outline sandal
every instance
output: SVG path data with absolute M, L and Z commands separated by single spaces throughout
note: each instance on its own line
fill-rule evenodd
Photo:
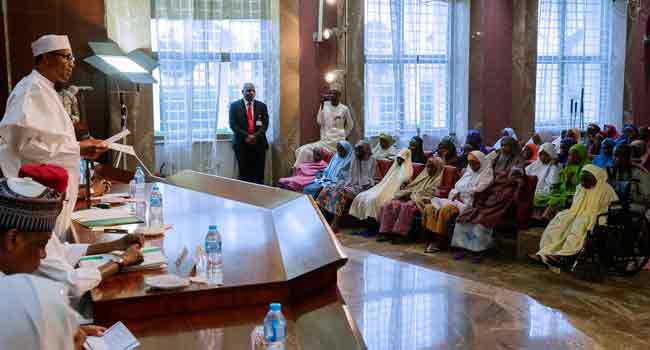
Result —
M 458 252 L 460 253 L 456 253 L 453 257 L 453 260 L 461 260 L 468 254 L 464 252 Z
M 475 264 L 477 264 L 481 262 L 483 258 L 483 254 L 481 253 L 476 253 L 474 254 L 473 254 L 471 262 Z
M 441 251 L 441 249 L 434 244 L 433 243 L 429 243 L 431 244 L 428 244 L 424 251 L 424 253 L 432 254 Z

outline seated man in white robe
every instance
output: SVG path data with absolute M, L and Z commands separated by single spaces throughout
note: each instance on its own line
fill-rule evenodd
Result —
M 330 87 L 330 93 L 322 98 L 321 103 L 317 117 L 317 122 L 320 126 L 320 140 L 316 142 L 304 145 L 300 147 L 295 151 L 296 160 L 294 167 L 304 162 L 313 162 L 313 148 L 325 148 L 330 153 L 336 152 L 336 147 L 339 141 L 346 139 L 354 128 L 354 121 L 350 109 L 345 105 L 340 102 L 340 84 L 334 83 Z
M 75 349 L 81 349 L 86 334 L 90 335 L 101 336 L 105 328 L 93 326 L 79 327 L 77 314 L 68 305 L 65 288 L 62 284 L 27 274 L 33 273 L 39 266 L 41 259 L 46 257 L 45 247 L 51 236 L 56 220 L 63 206 L 62 194 L 29 179 L 3 178 L 0 182 L 0 294 L 2 298 L 0 305 L 0 314 L 5 316 L 0 327 L 0 349 L 72 349 L 75 343 Z
M 47 255 L 41 262 L 36 273 L 43 276 L 65 284 L 72 296 L 78 297 L 99 285 L 102 280 L 119 272 L 121 268 L 139 264 L 143 259 L 139 248 L 145 243 L 142 235 L 127 235 L 120 239 L 115 241 L 92 244 L 71 244 L 61 242 L 57 235 L 52 235 L 45 248 Z M 18 171 L 21 177 L 29 178 L 42 185 L 65 194 L 68 181 L 66 170 L 56 165 L 38 164 L 26 164 Z M 117 250 L 124 250 L 125 254 L 122 259 L 107 263 L 97 268 L 75 267 L 82 256 L 108 253 Z
M 65 234 L 70 226 L 70 216 L 75 206 L 79 184 L 81 155 L 92 160 L 107 150 L 107 145 L 102 141 L 93 139 L 77 141 L 73 124 L 54 86 L 57 83 L 65 83 L 71 78 L 75 59 L 67 36 L 59 35 L 44 35 L 31 44 L 35 60 L 35 66 L 31 73 L 19 81 L 8 98 L 4 117 L 0 122 L 0 166 L 4 175 L 8 177 L 17 177 L 21 165 L 29 163 L 47 163 L 56 164 L 66 169 L 69 174 L 66 201 L 54 232 L 59 235 Z

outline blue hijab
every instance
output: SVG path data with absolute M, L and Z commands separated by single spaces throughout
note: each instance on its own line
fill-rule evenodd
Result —
M 637 138 L 639 134 L 639 130 L 634 125 L 630 124 L 625 124 L 621 134 L 615 141 L 615 145 L 628 144 L 629 144 L 633 141 L 629 137 L 625 135 L 625 131 L 631 131 L 635 132 Z
M 605 146 L 607 145 L 611 146 L 613 154 L 613 149 L 615 145 L 615 141 L 610 138 L 607 138 L 601 142 L 600 153 L 596 156 L 592 162 L 592 164 L 597 166 L 601 168 L 605 168 L 613 166 L 614 160 L 613 155 L 607 156 L 604 152 Z
M 561 140 L 561 144 L 563 145 L 567 145 L 569 149 L 575 145 L 577 143 L 575 139 L 571 137 L 566 137 Z M 568 159 L 568 153 L 570 152 L 563 153 L 565 152 L 560 151 L 558 157 L 558 162 L 564 165 L 567 163 Z
M 346 140 L 342 140 L 337 143 L 340 145 L 347 151 L 346 156 L 342 158 L 337 152 L 330 162 L 320 178 L 316 179 L 315 182 L 323 183 L 332 182 L 336 182 L 339 176 L 344 172 L 349 170 L 354 154 L 352 145 Z

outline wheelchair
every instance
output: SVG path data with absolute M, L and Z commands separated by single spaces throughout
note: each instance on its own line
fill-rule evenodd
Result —
M 611 274 L 628 277 L 635 275 L 643 269 L 650 259 L 650 223 L 646 217 L 644 208 L 634 208 L 630 200 L 631 190 L 636 183 L 630 182 L 625 185 L 620 201 L 611 203 L 607 213 L 599 214 L 595 227 L 587 235 L 582 249 L 577 255 L 560 259 L 561 268 L 567 268 L 581 279 L 596 282 L 602 281 L 607 274 Z

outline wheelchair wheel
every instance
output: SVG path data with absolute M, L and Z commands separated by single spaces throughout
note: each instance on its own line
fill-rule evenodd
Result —
M 614 270 L 619 274 L 626 277 L 633 276 L 640 272 L 650 259 L 650 257 L 612 257 L 610 263 Z

